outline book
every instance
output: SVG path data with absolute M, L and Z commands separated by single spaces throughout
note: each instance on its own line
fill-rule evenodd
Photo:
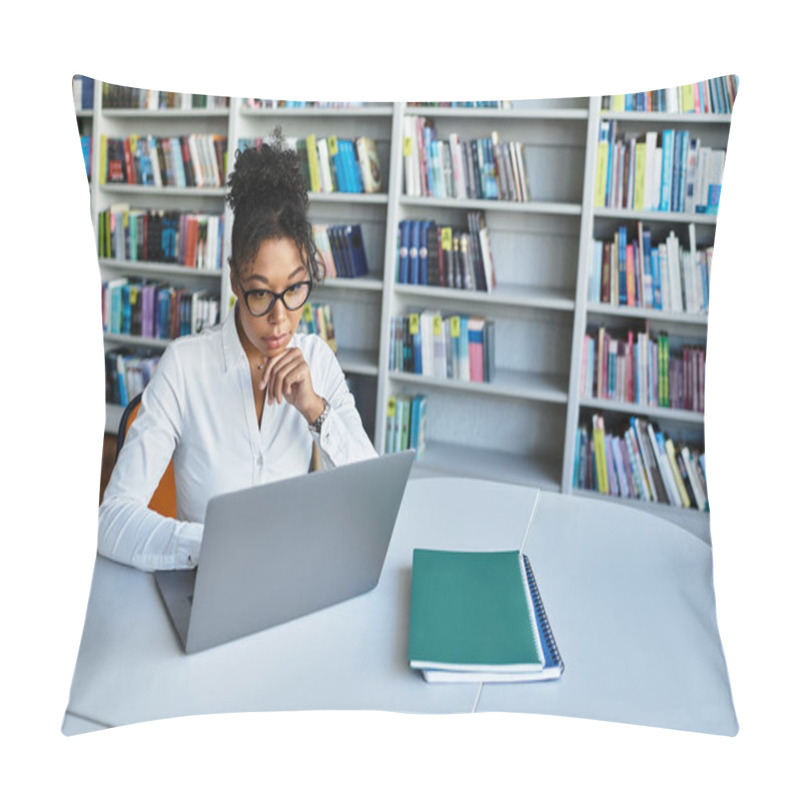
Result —
M 409 664 L 412 669 L 419 669 L 427 682 L 498 682 L 550 680 L 559 678 L 564 668 L 529 560 L 526 555 L 518 551 L 469 552 L 421 549 L 413 551 L 409 639 Z
M 362 136 L 356 138 L 355 145 L 363 186 L 363 191 L 369 194 L 383 191 L 383 183 L 381 167 L 375 140 L 369 137 Z

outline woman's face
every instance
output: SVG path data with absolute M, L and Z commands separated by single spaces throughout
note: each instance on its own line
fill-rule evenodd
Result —
M 238 331 L 244 347 L 249 356 L 260 354 L 269 358 L 279 354 L 285 350 L 296 330 L 302 315 L 302 308 L 289 311 L 279 298 L 265 315 L 256 317 L 249 311 L 245 298 L 245 293 L 254 291 L 262 293 L 266 290 L 275 294 L 279 294 L 301 282 L 309 279 L 308 271 L 304 264 L 297 246 L 293 240 L 287 238 L 263 240 L 255 258 L 238 279 L 231 269 L 231 283 L 239 305 Z M 253 296 L 258 299 L 272 299 L 267 293 Z

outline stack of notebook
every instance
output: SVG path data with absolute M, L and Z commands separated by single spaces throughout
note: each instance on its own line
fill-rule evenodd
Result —
M 557 679 L 563 672 L 563 663 L 554 639 L 528 558 L 519 551 L 487 552 L 467 552 L 415 549 L 413 554 L 409 649 L 410 668 L 419 669 L 427 682 L 519 682 Z

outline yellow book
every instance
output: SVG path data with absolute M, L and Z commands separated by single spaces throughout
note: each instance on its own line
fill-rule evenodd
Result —
M 598 143 L 596 172 L 595 193 L 594 203 L 596 208 L 603 208 L 605 205 L 605 195 L 609 153 L 609 141 L 602 141 Z
M 617 94 L 615 95 L 611 95 L 611 110 L 616 112 L 617 111 L 625 111 L 625 94 Z
M 309 134 L 306 138 L 311 188 L 311 192 L 321 192 L 320 169 L 317 152 L 316 138 L 314 134 Z
M 681 112 L 693 112 L 695 109 L 693 85 L 691 84 L 680 86 L 680 108 Z
M 665 447 L 672 472 L 673 472 L 683 507 L 688 508 L 692 505 L 687 491 L 683 481 L 679 466 L 678 465 L 673 442 L 671 439 L 665 437 Z
M 609 486 L 605 448 L 604 427 L 603 418 L 599 415 L 593 416 L 593 429 L 594 451 L 597 476 L 598 491 L 603 494 L 609 494 Z
M 646 146 L 645 142 L 637 142 L 635 145 L 635 161 L 634 184 L 634 210 L 640 210 L 644 209 L 645 182 L 646 170 Z
M 107 166 L 107 136 L 103 133 L 100 137 L 99 150 L 99 184 L 106 184 Z

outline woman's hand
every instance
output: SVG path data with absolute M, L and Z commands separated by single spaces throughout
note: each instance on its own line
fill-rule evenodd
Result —
M 322 414 L 325 404 L 324 400 L 314 392 L 309 368 L 299 348 L 289 348 L 269 359 L 260 382 L 260 390 L 267 389 L 267 403 L 271 405 L 273 401 L 280 403 L 285 400 L 296 408 L 305 418 L 310 425 Z

